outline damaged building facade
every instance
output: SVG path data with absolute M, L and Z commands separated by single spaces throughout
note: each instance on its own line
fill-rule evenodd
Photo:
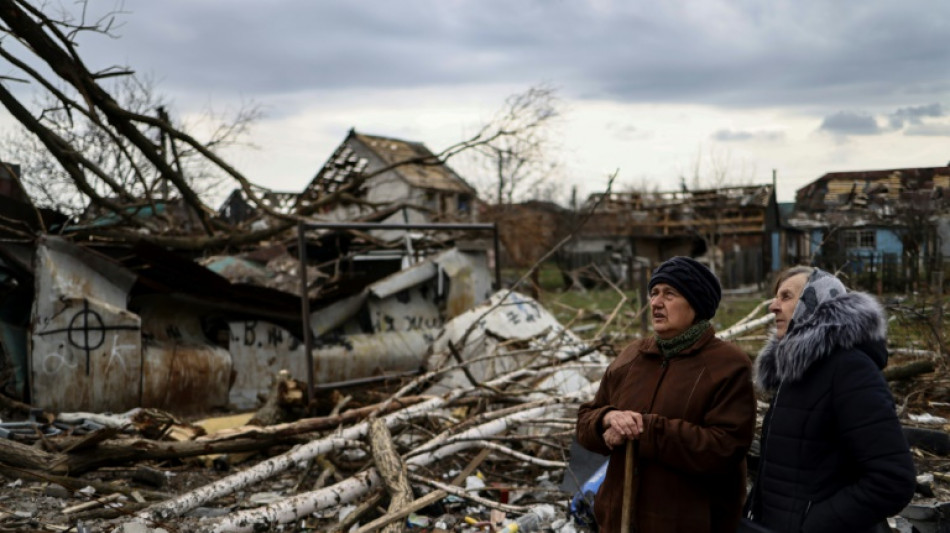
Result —
M 777 236 L 782 232 L 774 184 L 671 192 L 615 192 L 591 195 L 583 211 L 590 212 L 589 218 L 559 256 L 562 269 L 570 271 L 591 263 L 616 282 L 624 280 L 642 264 L 651 269 L 664 260 L 677 255 L 687 255 L 703 261 L 715 271 L 727 288 L 761 283 L 767 273 L 776 269 L 773 251 Z
M 836 172 L 826 174 L 797 191 L 794 211 L 787 221 L 794 230 L 793 237 L 783 244 L 787 254 L 832 270 L 846 272 L 860 285 L 870 290 L 897 291 L 912 290 L 930 282 L 933 274 L 942 271 L 942 266 L 950 257 L 950 167 L 925 167 L 900 169 Z
M 497 283 L 491 225 L 463 225 L 473 219 L 475 191 L 448 167 L 434 163 L 432 153 L 421 144 L 351 132 L 306 189 L 298 194 L 259 190 L 267 208 L 256 210 L 241 191 L 229 196 L 218 216 L 250 228 L 271 225 L 272 214 L 291 214 L 353 173 L 371 176 L 363 182 L 363 201 L 382 206 L 366 211 L 361 201 L 340 203 L 323 209 L 323 220 L 349 220 L 380 227 L 356 230 L 315 226 L 238 249 L 185 254 L 140 241 L 73 238 L 72 229 L 108 228 L 123 224 L 121 219 L 90 212 L 80 221 L 33 207 L 15 179 L 2 180 L 5 240 L 0 244 L 0 275 L 3 303 L 0 319 L 0 366 L 4 394 L 50 411 L 122 411 L 137 407 L 156 407 L 180 413 L 203 412 L 218 408 L 254 409 L 281 369 L 302 381 L 311 375 L 318 395 L 325 389 L 420 372 L 429 345 L 445 322 L 487 299 Z M 190 227 L 187 210 L 177 213 L 171 200 L 131 212 L 151 229 Z M 433 223 L 423 229 L 400 229 L 393 224 Z M 304 328 L 308 328 L 312 349 L 307 358 Z

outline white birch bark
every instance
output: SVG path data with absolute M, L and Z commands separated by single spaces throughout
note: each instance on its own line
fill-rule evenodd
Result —
M 247 470 L 242 471 L 167 501 L 148 507 L 135 515 L 134 520 L 165 520 L 179 516 L 208 502 L 241 489 L 249 485 L 263 480 L 334 449 L 340 445 L 339 439 L 350 440 L 362 438 L 367 434 L 369 421 L 365 421 L 342 430 L 332 437 L 316 440 L 293 449 L 285 454 L 268 459 Z M 450 404 L 459 398 L 472 394 L 485 394 L 486 390 L 465 388 L 410 406 L 382 417 L 388 427 L 410 420 L 414 417 Z M 510 381 L 510 375 L 503 375 L 486 384 L 489 388 Z
M 722 331 L 717 334 L 717 337 L 723 340 L 730 340 L 741 335 L 746 332 L 765 327 L 772 323 L 775 318 L 771 315 L 766 315 L 737 326 L 733 326 Z
M 224 478 L 177 497 L 146 508 L 137 514 L 135 518 L 148 520 L 153 519 L 161 521 L 179 516 L 208 502 L 270 477 L 295 466 L 304 464 L 310 459 L 333 450 L 342 445 L 343 441 L 360 439 L 366 436 L 369 423 L 364 421 L 342 430 L 334 436 L 313 441 L 297 447 L 286 453 L 261 462 L 253 467 Z M 388 427 L 444 405 L 454 399 L 437 397 L 432 399 L 406 408 L 383 417 Z
M 252 532 L 255 528 L 264 525 L 290 522 L 329 507 L 352 501 L 380 484 L 381 480 L 375 469 L 371 469 L 326 488 L 308 493 L 303 493 L 261 508 L 243 511 L 210 521 L 199 530 L 203 532 L 230 533 Z M 562 403 L 589 399 L 595 389 L 595 384 L 573 394 L 552 400 L 550 404 L 521 411 L 471 428 L 443 441 L 440 448 L 406 459 L 408 467 L 427 465 L 470 447 L 479 446 L 479 440 L 487 436 L 499 434 L 522 422 L 544 417 L 551 411 L 560 408 Z

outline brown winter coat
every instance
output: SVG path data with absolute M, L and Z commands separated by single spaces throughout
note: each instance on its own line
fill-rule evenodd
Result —
M 711 326 L 697 342 L 665 363 L 654 338 L 633 342 L 607 369 L 595 398 L 578 408 L 577 439 L 587 449 L 610 456 L 607 474 L 595 498 L 595 515 L 601 532 L 619 532 L 623 497 L 625 446 L 617 446 L 611 451 L 603 440 L 603 416 L 614 408 L 644 413 L 644 430 L 640 438 L 634 472 L 632 517 L 634 521 L 631 531 L 640 533 L 669 532 L 734 532 L 745 496 L 745 455 L 752 441 L 755 424 L 755 400 L 751 376 L 751 359 L 733 344 L 718 340 Z

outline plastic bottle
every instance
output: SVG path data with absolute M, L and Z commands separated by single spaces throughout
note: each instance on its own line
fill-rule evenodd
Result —
M 542 504 L 532 508 L 526 513 L 504 527 L 499 531 L 502 533 L 528 533 L 538 531 L 545 525 L 553 521 L 555 514 L 555 510 L 553 506 L 549 504 Z

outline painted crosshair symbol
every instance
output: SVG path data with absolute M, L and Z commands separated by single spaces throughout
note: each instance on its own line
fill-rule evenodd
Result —
M 86 375 L 90 375 L 90 366 L 91 352 L 100 348 L 105 342 L 106 331 L 115 330 L 139 330 L 139 326 L 121 325 L 105 326 L 101 316 L 96 310 L 90 310 L 88 300 L 84 299 L 82 309 L 73 316 L 67 328 L 44 331 L 38 334 L 45 335 L 66 332 L 68 341 L 70 345 L 85 352 L 86 364 Z

